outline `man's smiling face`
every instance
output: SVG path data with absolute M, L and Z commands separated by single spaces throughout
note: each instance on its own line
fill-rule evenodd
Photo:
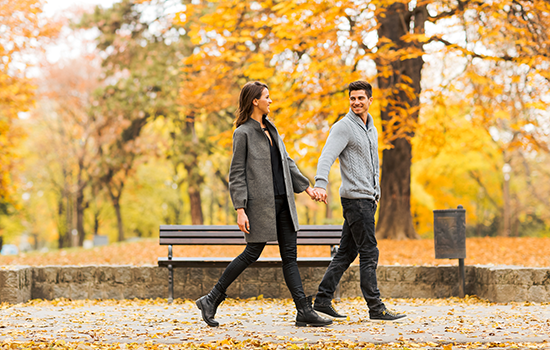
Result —
M 373 101 L 373 97 L 369 98 L 364 90 L 355 90 L 350 92 L 350 106 L 353 112 L 357 115 L 361 117 L 366 116 L 369 108 Z

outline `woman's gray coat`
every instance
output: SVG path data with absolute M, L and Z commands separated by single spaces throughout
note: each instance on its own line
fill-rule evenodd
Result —
M 230 168 L 229 179 L 229 188 L 232 201 L 235 209 L 244 208 L 249 220 L 250 227 L 249 234 L 244 234 L 247 242 L 264 242 L 277 241 L 275 200 L 270 153 L 270 143 L 268 137 L 262 129 L 260 123 L 250 117 L 249 120 L 237 127 L 233 134 L 233 155 Z M 268 119 L 264 117 L 264 123 L 271 133 L 277 135 L 277 144 L 281 155 L 287 199 L 295 230 L 298 231 L 299 227 L 294 194 L 305 191 L 309 186 L 309 180 L 301 174 L 294 161 L 289 157 L 283 142 L 276 128 Z

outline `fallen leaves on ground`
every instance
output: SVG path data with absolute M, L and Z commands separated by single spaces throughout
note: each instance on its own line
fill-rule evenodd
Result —
M 50 301 L 33 300 L 23 304 L 12 305 L 0 304 L 0 349 L 74 349 L 78 350 L 107 349 L 149 350 L 154 349 L 312 349 L 485 349 L 489 348 L 550 349 L 547 337 L 550 330 L 550 304 L 522 303 L 495 304 L 475 297 L 440 299 L 390 299 L 384 300 L 389 309 L 407 312 L 408 318 L 402 323 L 373 323 L 368 321 L 366 304 L 362 298 L 346 298 L 334 304 L 337 309 L 348 316 L 347 320 L 339 321 L 328 327 L 298 328 L 294 326 L 295 308 L 291 299 L 268 299 L 264 298 L 228 299 L 220 306 L 216 317 L 221 327 L 211 328 L 204 324 L 193 300 L 178 300 L 169 305 L 165 299 L 145 300 L 76 300 L 58 299 Z
M 145 239 L 140 241 L 120 243 L 89 249 L 76 248 L 40 253 L 36 252 L 19 254 L 18 256 L 0 256 L 0 265 L 24 265 L 33 266 L 56 265 L 90 265 L 99 264 L 122 265 L 157 265 L 157 258 L 167 256 L 167 247 L 158 245 L 158 239 Z M 550 238 L 537 238 L 527 237 L 517 238 L 495 237 L 484 238 L 467 238 L 466 243 L 466 256 L 465 263 L 469 265 L 510 265 L 534 267 L 550 267 Z M 390 240 L 379 240 L 380 260 L 379 265 L 458 265 L 457 259 L 435 259 L 434 242 L 430 239 L 400 241 Z M 174 257 L 235 257 L 242 252 L 244 246 L 174 246 Z M 313 257 L 330 256 L 330 248 L 326 246 L 298 246 L 298 257 Z M 278 246 L 267 246 L 262 254 L 263 257 L 279 257 Z
M 297 344 L 292 342 L 280 343 L 263 342 L 258 340 L 251 340 L 239 341 L 230 338 L 220 341 L 199 344 L 185 343 L 175 345 L 122 343 L 90 343 L 92 344 L 59 341 L 47 343 L 27 342 L 20 342 L 0 343 L 0 349 L 32 349 L 87 350 L 99 349 L 114 350 L 202 350 L 217 349 L 232 350 L 245 349 L 280 350 L 284 349 L 293 350 L 304 350 L 367 349 L 380 350 L 399 349 L 403 350 L 420 349 L 439 349 L 443 350 L 462 349 L 549 349 L 550 347 L 547 343 L 515 343 L 503 342 L 487 343 L 475 342 L 459 344 L 451 343 L 447 344 L 402 342 L 391 344 L 377 344 L 362 342 L 354 343 L 346 341 L 331 341 L 309 344 Z

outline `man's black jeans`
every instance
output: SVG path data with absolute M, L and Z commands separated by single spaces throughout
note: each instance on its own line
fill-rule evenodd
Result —
M 283 264 L 283 272 L 286 283 L 292 296 L 295 301 L 306 297 L 304 292 L 300 275 L 297 263 L 297 235 L 293 225 L 292 219 L 288 205 L 286 195 L 275 197 L 276 210 L 277 236 L 280 253 Z M 224 294 L 231 284 L 245 269 L 259 258 L 266 244 L 267 243 L 247 243 L 245 250 L 228 265 L 215 287 Z
M 339 249 L 329 266 L 320 284 L 315 303 L 326 304 L 331 303 L 334 292 L 343 274 L 359 254 L 360 260 L 360 287 L 371 313 L 383 311 L 385 307 L 380 298 L 380 293 L 377 286 L 376 270 L 379 256 L 375 234 L 375 222 L 374 217 L 376 210 L 376 204 L 373 200 L 363 199 L 353 199 L 341 198 L 343 210 L 344 221 Z

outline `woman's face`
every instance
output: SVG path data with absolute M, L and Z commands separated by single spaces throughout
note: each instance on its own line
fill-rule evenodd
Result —
M 267 89 L 263 89 L 260 99 L 256 99 L 253 101 L 254 105 L 254 107 L 259 109 L 262 114 L 265 115 L 269 114 L 270 110 L 269 106 L 272 102 L 272 101 L 269 96 L 269 90 Z

